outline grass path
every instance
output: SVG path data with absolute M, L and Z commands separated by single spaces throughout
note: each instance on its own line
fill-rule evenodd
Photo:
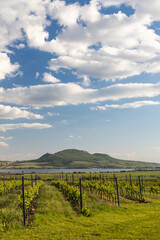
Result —
M 154 199 L 149 203 L 141 204 L 128 200 L 121 199 L 121 207 L 110 206 L 102 201 L 100 203 L 93 199 L 89 203 L 92 215 L 89 217 L 85 217 L 74 212 L 70 205 L 63 197 L 54 186 L 43 185 L 38 205 L 38 209 L 35 215 L 33 223 L 28 227 L 24 229 L 22 226 L 17 225 L 17 227 L 5 233 L 1 233 L 0 239 L 5 240 L 61 240 L 77 240 L 82 239 L 87 240 L 91 239 L 94 240 L 121 239 L 128 240 L 160 240 L 160 230 L 159 226 L 160 220 L 160 199 Z

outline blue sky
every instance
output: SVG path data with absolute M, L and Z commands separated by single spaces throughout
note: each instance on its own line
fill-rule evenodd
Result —
M 160 118 L 160 27 L 160 2 L 156 0 L 90 0 L 84 1 L 36 0 L 32 1 L 24 0 L 7 0 L 0 3 L 0 124 L 0 160 L 20 160 L 35 159 L 48 152 L 53 153 L 64 149 L 73 148 L 82 149 L 91 153 L 100 152 L 122 159 L 138 160 L 156 162 L 160 163 L 160 130 L 159 126 Z

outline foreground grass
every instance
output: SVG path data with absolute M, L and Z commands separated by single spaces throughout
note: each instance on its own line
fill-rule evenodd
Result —
M 5 194 L 0 196 L 0 236 L 2 231 L 3 232 L 14 228 L 18 226 L 18 225 L 21 226 L 22 216 L 21 211 L 18 206 L 18 195 L 20 192 L 20 190 L 15 190 L 7 194 Z
M 5 232 L 0 230 L 0 239 L 5 240 L 26 240 L 30 239 L 45 240 L 53 240 L 60 239 L 64 240 L 93 239 L 126 239 L 124 240 L 130 239 L 139 240 L 141 239 L 156 240 L 160 239 L 160 231 L 159 227 L 160 217 L 159 211 L 160 207 L 160 198 L 153 198 L 149 203 L 141 204 L 129 200 L 121 199 L 121 207 L 111 206 L 102 201 L 98 202 L 97 200 L 93 199 L 87 203 L 89 208 L 91 209 L 91 217 L 85 217 L 74 212 L 70 204 L 66 201 L 58 190 L 52 186 L 45 185 L 42 189 L 38 205 L 38 209 L 34 217 L 34 222 L 25 228 L 19 223 L 15 228 L 9 229 Z

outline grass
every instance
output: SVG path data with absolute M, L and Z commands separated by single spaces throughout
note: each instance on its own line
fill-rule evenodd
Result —
M 21 226 L 21 224 L 22 218 L 20 209 L 18 207 L 18 202 L 17 197 L 20 192 L 20 190 L 15 190 L 15 191 L 5 195 L 0 196 L 0 233 L 5 231 L 10 230 L 16 227 L 17 227 L 17 225 Z
M 91 217 L 85 217 L 80 214 L 77 214 L 72 208 L 70 204 L 66 201 L 62 195 L 55 187 L 45 184 L 42 188 L 37 211 L 34 217 L 34 221 L 28 227 L 24 228 L 21 224 L 17 224 L 14 228 L 10 228 L 6 231 L 0 231 L 0 239 L 5 240 L 28 240 L 32 239 L 43 240 L 56 240 L 60 239 L 65 240 L 77 240 L 82 239 L 87 240 L 91 239 L 96 240 L 110 239 L 141 240 L 156 240 L 160 239 L 160 231 L 159 227 L 160 217 L 159 211 L 160 207 L 160 198 L 156 196 L 151 198 L 148 196 L 149 203 L 140 203 L 121 198 L 121 207 L 110 205 L 103 201 L 99 201 L 93 198 L 88 200 L 87 205 L 91 211 Z M 10 203 L 8 198 L 7 206 L 4 204 L 5 200 L 1 201 L 4 203 L 0 206 L 5 208 L 9 206 L 13 208 L 12 202 L 15 197 L 13 193 Z

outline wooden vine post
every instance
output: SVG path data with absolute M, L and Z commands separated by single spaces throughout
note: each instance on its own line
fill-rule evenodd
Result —
M 103 176 L 103 185 L 105 182 L 104 173 Z
M 25 199 L 24 186 L 24 176 L 22 176 L 22 189 L 23 203 L 23 222 L 24 228 L 26 225 L 26 219 L 25 206 Z
M 142 193 L 141 182 L 141 178 L 142 177 L 138 176 L 139 183 L 140 193 L 140 201 L 142 201 Z
M 68 186 L 68 175 L 66 173 L 66 182 Z
M 132 187 L 132 181 L 131 174 L 129 175 L 130 177 L 130 184 Z
M 74 187 L 74 174 L 72 172 L 72 183 Z
M 118 207 L 120 205 L 119 196 L 118 184 L 117 177 L 115 177 L 116 187 L 117 197 L 118 203 Z
M 128 181 L 127 176 L 126 174 L 126 183 Z
M 5 174 L 3 177 L 3 181 L 4 193 L 5 195 Z
M 35 175 L 35 184 L 37 187 L 37 175 Z
M 31 185 L 33 189 L 33 177 L 31 173 Z
M 143 176 L 141 176 L 141 181 L 143 187 Z
M 79 179 L 80 193 L 80 208 L 82 211 L 83 206 L 82 195 L 82 187 L 81 178 Z

